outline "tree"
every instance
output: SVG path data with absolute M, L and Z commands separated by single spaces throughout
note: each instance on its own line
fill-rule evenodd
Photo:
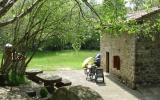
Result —
M 46 22 L 49 16 L 49 13 L 46 13 L 46 15 L 43 15 L 41 19 L 37 20 L 36 19 L 37 15 L 41 9 L 44 2 L 39 2 L 41 3 L 37 4 L 30 14 L 16 20 L 12 24 L 12 38 L 10 38 L 10 40 L 11 44 L 6 44 L 1 64 L 1 69 L 0 67 L 1 74 L 4 74 L 8 76 L 10 73 L 11 75 L 16 77 L 11 80 L 15 83 L 17 83 L 20 77 L 22 78 L 24 75 L 27 65 L 30 61 L 35 53 L 36 49 L 35 50 L 36 46 L 40 45 L 42 37 L 42 34 L 43 30 L 48 26 L 44 26 L 46 25 Z M 31 48 L 34 49 L 33 54 L 27 59 L 25 55 L 26 55 L 27 50 Z M 22 7 L 20 10 L 21 11 L 25 7 L 23 4 Z M 39 43 L 37 44 L 35 46 L 35 43 Z M 24 0 L 23 3 L 25 2 Z M 35 42 L 36 41 L 38 42 Z
M 24 17 L 26 15 L 31 12 L 34 8 L 36 6 L 41 2 L 44 0 L 36 0 L 34 3 L 23 12 L 15 16 L 11 19 L 9 19 L 6 21 L 1 21 L 0 23 L 0 27 L 2 27 L 14 22 L 20 18 Z M 18 0 L 2 0 L 0 3 L 0 8 L 1 6 L 0 13 L 0 20 L 3 19 L 3 15 L 4 16 L 8 13 L 6 12 L 10 12 L 9 11 Z M 25 1 L 26 0 L 22 1 L 25 2 Z
M 157 13 L 157 18 L 155 20 L 149 21 L 145 21 L 142 23 L 137 22 L 139 21 L 132 19 L 134 20 L 128 20 L 127 15 L 127 13 L 131 13 L 126 6 L 124 0 L 104 0 L 104 2 L 102 6 L 100 8 L 101 14 L 100 12 L 101 17 L 102 15 L 103 25 L 101 25 L 101 29 L 103 33 L 110 34 L 114 36 L 118 36 L 124 33 L 128 32 L 128 34 L 140 35 L 144 35 L 142 36 L 147 37 L 154 38 L 154 35 L 153 30 L 154 32 L 157 31 L 157 33 L 160 29 L 159 28 L 159 16 Z M 146 9 L 146 12 L 155 7 L 159 4 L 159 0 L 139 0 L 141 1 L 133 0 L 128 0 L 131 4 L 135 4 L 135 9 L 133 10 L 142 10 L 143 13 Z M 131 12 L 134 13 L 134 11 Z M 138 2 L 142 2 L 140 3 Z M 143 2 L 143 5 L 142 3 Z M 158 11 L 159 13 L 159 10 Z
M 1 74 L 6 74 L 8 77 L 9 73 L 10 73 L 16 77 L 23 76 L 25 72 L 27 66 L 29 62 L 30 62 L 37 50 L 37 49 L 41 44 L 48 37 L 66 34 L 66 30 L 69 33 L 74 33 L 70 36 L 75 37 L 72 39 L 73 45 L 75 49 L 79 48 L 80 44 L 83 40 L 83 37 L 81 40 L 81 32 L 84 30 L 80 30 L 80 27 L 85 27 L 80 25 L 80 23 L 90 23 L 93 19 L 93 17 L 91 21 L 85 14 L 88 13 L 84 11 L 84 8 L 88 6 L 91 10 L 92 11 L 99 17 L 98 15 L 92 7 L 87 1 L 83 1 L 73 0 L 75 1 L 69 0 L 66 1 L 62 0 L 53 1 L 49 0 L 39 0 L 26 2 L 26 0 L 21 1 L 15 0 L 8 0 L 8 2 L 4 2 L 6 1 L 4 0 L 1 3 L 1 5 L 2 9 L 0 9 L 2 13 L 0 14 L 1 18 L 0 27 L 7 28 L 10 30 L 9 33 L 11 36 L 9 40 L 9 42 L 13 45 L 7 44 L 6 46 L 1 64 L 1 69 L 0 67 Z M 29 50 L 31 50 L 32 50 L 32 54 L 29 58 L 27 54 Z M 11 19 L 8 19 L 14 15 L 16 16 Z M 20 78 L 15 78 L 14 81 L 18 80 Z M 6 6 L 3 5 L 5 4 Z M 86 4 L 87 6 L 84 5 Z

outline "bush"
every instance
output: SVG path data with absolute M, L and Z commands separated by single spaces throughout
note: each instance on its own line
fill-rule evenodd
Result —
M 73 38 L 73 37 L 70 36 L 71 39 L 67 38 L 67 36 L 60 36 L 50 37 L 47 39 L 48 40 L 44 42 L 40 48 L 42 48 L 42 50 L 53 51 L 62 50 L 73 49 L 73 47 L 71 47 L 75 44 L 74 43 L 78 42 L 76 43 L 80 43 L 81 50 L 82 49 L 86 49 L 93 50 L 91 49 L 98 50 L 99 50 L 100 46 L 100 33 L 98 32 L 94 32 L 94 31 L 92 32 L 81 36 L 81 35 L 78 37 Z M 74 41 L 74 40 L 76 38 L 80 41 Z
M 42 89 L 41 87 L 40 94 L 41 98 L 47 97 L 48 93 L 47 89 L 44 87 Z
M 24 75 L 17 75 L 16 72 L 12 71 L 11 71 L 9 75 L 9 84 L 11 85 L 15 85 L 16 86 L 21 84 L 25 84 L 26 83 L 26 79 Z

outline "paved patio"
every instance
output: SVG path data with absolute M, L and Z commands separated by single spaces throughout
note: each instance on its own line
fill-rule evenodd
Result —
M 99 93 L 104 99 L 105 100 L 160 100 L 160 87 L 156 86 L 157 87 L 153 87 L 141 88 L 137 90 L 133 90 L 127 87 L 123 84 L 122 84 L 114 78 L 109 75 L 106 74 L 105 77 L 105 84 L 96 84 L 95 82 L 89 81 L 86 80 L 86 76 L 84 74 L 83 70 L 60 70 L 62 71 L 50 72 L 52 73 L 63 77 L 64 78 L 68 79 L 72 81 L 73 85 L 81 85 L 89 87 L 93 89 Z

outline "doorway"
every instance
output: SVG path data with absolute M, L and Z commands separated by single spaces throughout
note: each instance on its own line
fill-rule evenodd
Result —
M 109 72 L 109 52 L 106 52 L 106 72 L 110 73 Z

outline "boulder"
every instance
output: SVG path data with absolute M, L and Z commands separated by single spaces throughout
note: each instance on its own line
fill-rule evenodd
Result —
M 53 95 L 51 99 L 48 100 L 103 100 L 101 96 L 96 92 L 90 88 L 89 87 L 85 87 L 80 85 L 78 86 L 70 86 L 59 88 Z

